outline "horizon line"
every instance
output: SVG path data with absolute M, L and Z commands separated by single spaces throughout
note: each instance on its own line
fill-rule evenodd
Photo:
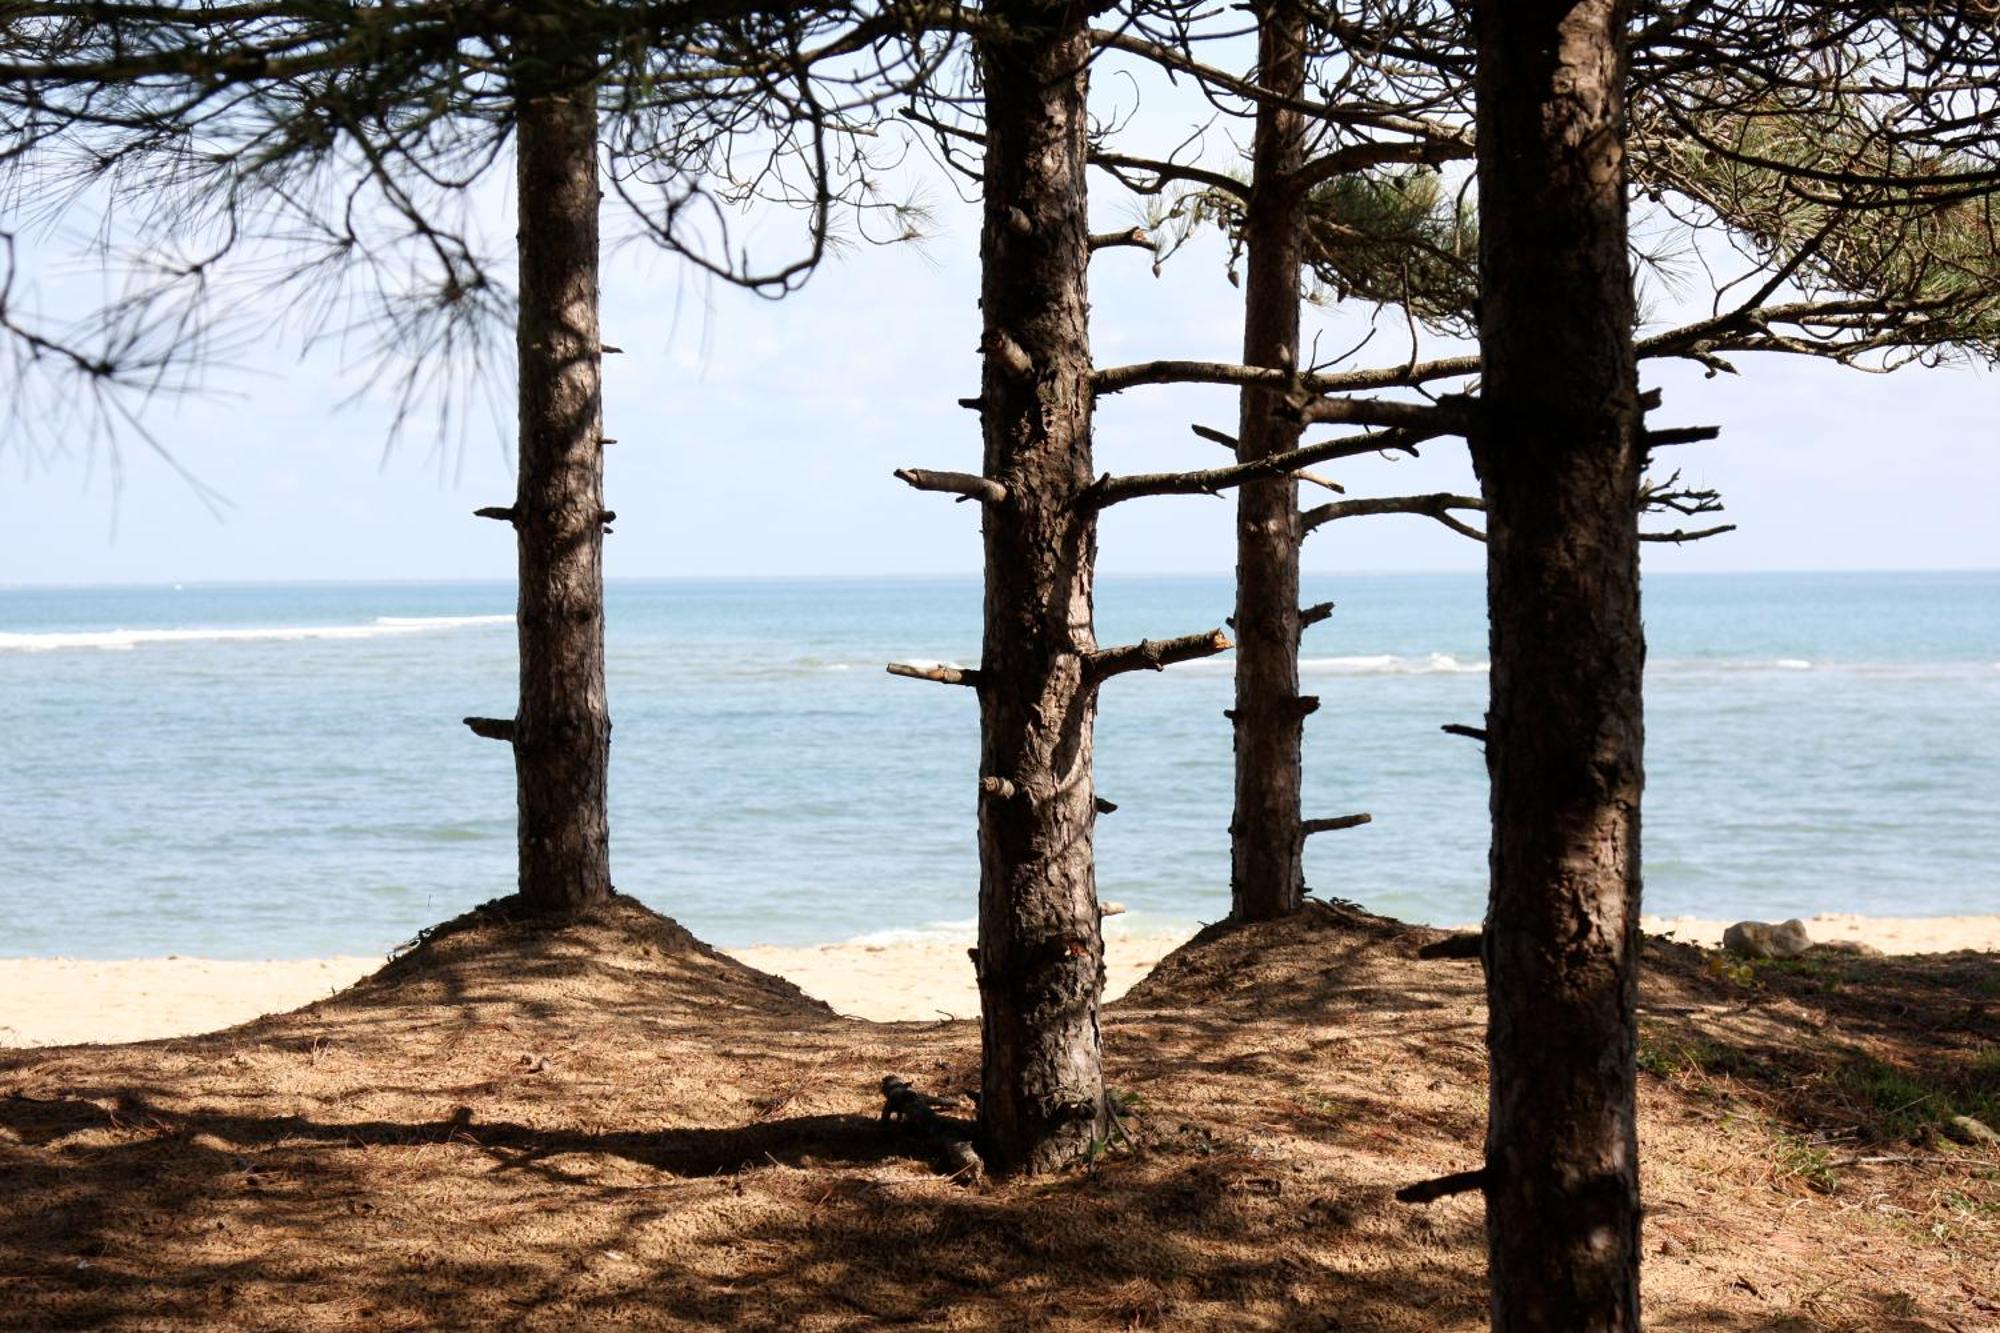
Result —
M 0 592 L 150 590 L 274 587 L 508 586 L 516 580 L 504 577 L 332 577 L 213 579 L 168 579 L 117 581 L 0 581 Z M 740 573 L 621 575 L 605 577 L 606 586 L 623 584 L 830 583 L 881 582 L 936 583 L 978 581 L 984 576 L 981 570 L 921 573 L 873 572 L 839 573 Z M 1914 568 L 1773 568 L 1656 571 L 1647 578 L 1774 576 L 1892 576 L 2000 574 L 2000 565 Z M 1478 578 L 1485 572 L 1479 569 L 1384 569 L 1302 570 L 1304 578 Z M 1096 581 L 1186 580 L 1233 581 L 1234 571 L 1199 570 L 1115 571 L 1096 574 Z

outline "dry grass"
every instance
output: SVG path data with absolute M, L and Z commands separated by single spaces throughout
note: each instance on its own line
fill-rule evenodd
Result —
M 1416 963 L 1413 950 L 1437 933 L 1319 904 L 1291 923 L 1208 932 L 1169 959 L 1105 1019 L 1111 1082 L 1136 1107 L 1137 1145 L 1048 1183 L 968 1186 L 945 1181 L 875 1116 L 880 1075 L 894 1071 L 935 1092 L 974 1084 L 975 1024 L 873 1024 L 838 1018 L 791 987 L 719 956 L 670 923 L 624 901 L 555 933 L 508 922 L 503 907 L 461 919 L 353 990 L 298 1012 L 195 1040 L 0 1053 L 0 1160 L 10 1197 L 0 1228 L 0 1326 L 43 1328 L 605 1327 L 840 1329 L 895 1324 L 948 1328 L 1462 1329 L 1483 1325 L 1481 1218 L 1476 1198 L 1411 1209 L 1389 1198 L 1401 1183 L 1476 1164 L 1483 1120 L 1483 1020 L 1476 963 Z M 1649 943 L 1643 1090 L 1649 1322 L 1662 1329 L 2000 1329 L 2000 1158 L 1936 1138 L 1940 1117 L 2000 1095 L 2000 956 L 1831 961 L 1816 968 L 1715 970 L 1699 950 Z

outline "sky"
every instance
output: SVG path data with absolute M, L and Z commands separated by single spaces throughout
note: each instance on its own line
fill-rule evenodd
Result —
M 978 420 L 954 401 L 977 390 L 977 211 L 936 178 L 926 188 L 934 214 L 921 244 L 853 248 L 829 261 L 802 292 L 776 303 L 698 278 L 661 253 L 629 245 L 606 260 L 604 337 L 627 352 L 606 362 L 607 502 L 620 516 L 605 553 L 610 578 L 965 575 L 980 567 L 977 513 L 947 497 L 913 492 L 890 476 L 900 466 L 978 471 Z M 276 335 L 191 398 L 154 402 L 145 421 L 171 463 L 134 438 L 110 448 L 74 439 L 58 451 L 0 440 L 0 585 L 237 581 L 510 579 L 514 562 L 511 531 L 470 511 L 512 500 L 511 422 L 481 419 L 439 446 L 422 427 L 389 445 L 390 395 L 325 347 L 307 356 Z M 1666 393 L 1651 425 L 1721 425 L 1721 440 L 1671 451 L 1687 482 L 1721 488 L 1738 531 L 1691 547 L 1649 546 L 1649 571 L 1999 569 L 2000 381 L 1978 369 L 1909 369 L 1885 376 L 1770 354 L 1740 359 L 1741 376 L 1708 379 L 1694 366 L 1648 364 L 1641 381 Z M 1145 252 L 1111 249 L 1092 261 L 1092 337 L 1100 366 L 1161 357 L 1238 360 L 1241 310 L 1217 245 L 1190 247 L 1155 278 Z M 1139 388 L 1101 402 L 1094 445 L 1100 470 L 1146 471 L 1219 465 L 1226 455 L 1190 434 L 1191 422 L 1233 429 L 1230 390 Z M 1231 504 L 1213 497 L 1170 497 L 1118 505 L 1102 522 L 1101 572 L 1227 574 L 1233 566 Z M 1420 517 L 1384 517 L 1331 525 L 1308 539 L 1303 562 L 1310 572 L 1479 570 L 1481 548 Z M 1462 443 L 1436 442 L 1417 460 L 1354 459 L 1328 470 L 1356 496 L 1474 488 Z M 1395 363 L 1408 354 L 1402 322 L 1393 316 L 1352 365 Z M 1140 219 L 1129 197 L 1095 200 L 1094 229 L 1123 228 Z M 1321 348 L 1351 346 L 1365 316 L 1346 312 L 1326 323 Z M 177 467 L 224 497 L 214 513 Z M 761 239 L 777 245 L 788 219 L 764 217 Z M 80 290 L 55 267 L 47 292 Z

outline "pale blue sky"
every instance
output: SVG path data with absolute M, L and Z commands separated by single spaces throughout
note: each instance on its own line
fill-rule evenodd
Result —
M 624 251 L 605 270 L 606 339 L 629 350 L 607 362 L 608 504 L 621 515 L 605 557 L 611 577 L 956 574 L 978 569 L 977 515 L 971 507 L 907 490 L 889 474 L 902 465 L 977 470 L 977 421 L 953 401 L 977 390 L 977 213 L 935 188 L 936 220 L 923 248 L 858 249 L 832 261 L 802 293 L 778 305 L 694 280 L 661 256 Z M 22 447 L 0 448 L 0 584 L 511 578 L 512 532 L 469 511 L 512 498 L 510 441 L 483 427 L 441 455 L 418 433 L 385 457 L 386 401 L 336 406 L 351 389 L 330 354 L 303 360 L 276 346 L 203 399 L 162 405 L 148 418 L 162 444 L 232 504 L 217 520 L 173 471 L 139 446 L 123 450 L 123 487 L 113 492 L 101 450 L 42 457 Z M 1689 548 L 1650 548 L 1652 570 L 2000 568 L 1997 381 L 1983 371 L 1910 369 L 1887 377 L 1768 355 L 1741 359 L 1742 377 L 1706 380 L 1692 368 L 1649 366 L 1643 380 L 1667 390 L 1656 424 L 1721 424 L 1722 441 L 1674 451 L 1689 481 L 1723 488 L 1739 532 Z M 1237 359 L 1239 306 L 1214 249 L 1183 254 L 1156 280 L 1141 251 L 1109 251 L 1093 264 L 1093 336 L 1100 365 L 1164 356 Z M 1223 452 L 1190 436 L 1190 420 L 1230 428 L 1234 396 L 1212 389 L 1134 389 L 1102 404 L 1097 427 L 1098 466 L 1119 471 L 1218 465 Z M 1175 498 L 1124 504 L 1106 516 L 1100 552 L 1104 572 L 1227 572 L 1232 566 L 1230 505 L 1213 498 Z M 1387 518 L 1338 524 L 1309 539 L 1305 562 L 1314 571 L 1479 569 L 1480 549 L 1421 518 Z M 1462 444 L 1437 443 L 1421 461 L 1352 460 L 1333 471 L 1354 495 L 1472 487 Z M 1394 319 L 1358 364 L 1400 359 L 1405 345 Z M 1129 202 L 1101 203 L 1099 228 L 1131 224 Z M 1323 345 L 1352 343 L 1353 315 Z

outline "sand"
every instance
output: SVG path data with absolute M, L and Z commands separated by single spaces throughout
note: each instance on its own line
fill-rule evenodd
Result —
M 276 961 L 230 961 L 171 957 L 109 961 L 38 958 L 0 958 L 0 1047 L 136 1041 L 207 1033 L 271 1013 L 288 1011 L 345 988 L 382 965 L 379 956 Z
M 724 951 L 752 967 L 785 977 L 841 1013 L 877 1021 L 976 1018 L 980 1010 L 976 982 L 967 951 L 974 939 L 930 935 L 799 947 L 756 946 Z M 1191 927 L 1179 930 L 1130 930 L 1113 922 L 1106 925 L 1106 1000 L 1118 999 L 1196 931 Z
M 852 1331 L 888 1327 L 1090 1333 L 1122 1329 L 1484 1331 L 1485 1227 L 1476 1196 L 1406 1206 L 1395 1189 L 1477 1164 L 1486 1116 L 1483 985 L 1477 962 L 1416 960 L 1441 933 L 1319 904 L 1286 921 L 1221 932 L 1177 952 L 1103 1015 L 1107 1078 L 1131 1135 L 1048 1180 L 947 1179 L 922 1140 L 879 1119 L 881 1078 L 899 1073 L 965 1118 L 978 1077 L 978 1024 L 841 1020 L 784 982 L 720 956 L 626 898 L 560 931 L 470 915 L 340 996 L 225 1033 L 173 1042 L 0 1051 L 0 1325 L 105 1330 L 555 1328 Z M 1958 1113 L 2000 1124 L 1996 954 L 1829 960 L 1817 968 L 1713 969 L 1702 951 L 1652 939 L 1643 960 L 1639 1127 L 1646 1217 L 1645 1319 L 1657 1330 L 1937 1333 L 1995 1329 L 2000 1312 L 2000 1150 L 1953 1144 L 1937 1127 Z
M 141 1041 L 204 1033 L 298 1007 L 348 986 L 381 966 L 379 957 L 341 957 L 307 960 L 231 961 L 173 957 L 135 960 L 0 959 L 0 1047 Z M 940 934 L 846 941 L 818 946 L 756 946 L 724 951 L 755 968 L 785 977 L 843 1014 L 878 1021 L 977 1017 L 978 997 L 966 949 L 973 941 Z M 1941 953 L 1964 949 L 2000 952 L 2000 916 L 1893 918 L 1823 913 L 1804 922 L 1813 940 L 1859 940 L 1893 955 Z M 1114 920 L 1106 925 L 1107 1000 L 1122 996 L 1194 930 L 1133 929 Z M 1644 929 L 1686 943 L 1716 948 L 1729 921 L 1647 917 Z
M 1802 920 L 1808 935 L 1814 942 L 1854 941 L 1871 945 L 1890 955 L 1915 955 L 1954 952 L 1959 950 L 2000 951 L 2000 915 L 1896 918 L 1825 912 Z M 1724 930 L 1734 922 L 1681 916 L 1669 918 L 1642 917 L 1642 926 L 1646 933 L 1667 936 L 1679 942 L 1719 948 Z

